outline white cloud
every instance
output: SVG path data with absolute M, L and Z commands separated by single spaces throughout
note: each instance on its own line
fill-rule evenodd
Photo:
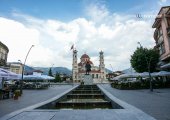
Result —
M 37 45 L 35 44 L 39 44 L 39 31 L 33 28 L 26 28 L 23 24 L 16 21 L 0 17 L 0 40 L 9 47 L 9 55 L 8 59 L 9 61 L 13 60 L 17 61 L 17 60 L 21 59 L 23 60 L 26 55 L 26 53 L 29 48 L 32 44 Z
M 32 49 L 27 62 L 29 65 L 36 66 L 51 66 L 53 63 L 56 66 L 65 66 L 71 69 L 72 63 L 72 53 L 70 50 L 71 45 L 74 43 L 78 51 L 78 58 L 85 52 L 92 58 L 94 64 L 97 65 L 99 64 L 98 58 L 100 49 L 104 51 L 106 67 L 111 69 L 110 64 L 112 65 L 114 70 L 121 70 L 130 67 L 130 62 L 129 64 L 130 57 L 138 45 L 137 42 L 141 42 L 142 45 L 146 47 L 154 47 L 153 33 L 153 29 L 151 27 L 152 23 L 146 21 L 142 21 L 134 18 L 134 16 L 126 15 L 121 15 L 117 13 L 110 13 L 107 8 L 103 4 L 103 6 L 90 5 L 86 11 L 90 18 L 88 21 L 86 18 L 78 18 L 68 22 L 64 22 L 57 20 L 40 20 L 37 18 L 25 15 L 17 14 L 14 15 L 15 20 L 0 17 L 0 40 L 8 46 L 10 51 L 9 56 L 9 61 L 15 61 L 21 58 L 23 62 L 29 48 L 33 43 L 36 46 Z M 16 18 L 20 18 L 19 20 Z
M 158 5 L 161 6 L 168 6 L 169 3 L 170 5 L 170 1 L 168 0 L 158 0 Z
M 164 3 L 168 0 L 159 0 Z

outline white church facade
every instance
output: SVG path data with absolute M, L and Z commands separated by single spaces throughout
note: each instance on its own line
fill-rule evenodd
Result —
M 73 56 L 72 71 L 73 82 L 76 83 L 77 83 L 81 82 L 84 78 L 86 72 L 85 67 L 86 63 L 89 62 L 91 66 L 90 76 L 91 74 L 93 81 L 93 83 L 101 83 L 106 82 L 106 73 L 104 61 L 104 54 L 101 50 L 101 52 L 99 52 L 99 66 L 95 66 L 92 61 L 91 61 L 89 56 L 87 54 L 83 54 L 80 59 L 80 61 L 78 64 L 77 55 L 78 50 L 77 52 L 77 50 L 73 50 Z

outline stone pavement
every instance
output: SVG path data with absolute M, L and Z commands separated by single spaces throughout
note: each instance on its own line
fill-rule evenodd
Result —
M 54 96 L 58 95 L 63 92 L 73 87 L 72 85 L 58 85 L 54 86 L 49 88 L 50 89 L 40 90 L 23 90 L 23 95 L 17 100 L 10 99 L 0 100 L 0 118 L 5 115 L 20 109 L 36 104 L 44 101 L 54 97 Z
M 53 110 L 47 109 L 49 110 L 34 109 L 36 108 L 53 101 L 59 98 L 63 95 L 67 93 L 71 90 L 73 90 L 71 88 L 68 90 L 52 98 L 45 101 L 20 110 L 16 111 L 1 118 L 0 119 L 3 120 L 8 120 L 6 119 L 15 120 L 59 120 L 57 119 L 64 120 L 107 120 L 155 120 L 155 119 L 142 111 L 133 106 L 128 104 L 123 101 L 118 99 L 110 93 L 105 89 L 104 88 L 105 86 L 98 85 L 100 88 L 109 98 L 117 103 L 125 109 L 101 109 L 83 110 L 62 110 L 64 109 L 58 110 Z M 78 87 L 76 86 L 72 88 L 75 89 L 73 88 Z
M 142 90 L 120 90 L 112 88 L 109 84 L 104 84 L 101 86 L 113 95 L 119 99 L 124 101 L 140 109 L 146 113 L 152 116 L 158 120 L 170 120 L 170 89 L 154 89 L 154 92 L 150 92 L 148 89 Z

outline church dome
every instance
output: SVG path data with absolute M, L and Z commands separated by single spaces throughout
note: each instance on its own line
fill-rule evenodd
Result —
M 87 61 L 90 63 L 88 64 L 93 64 L 93 62 L 91 61 Z
M 84 58 L 90 58 L 87 54 L 83 54 L 81 57 L 81 59 Z

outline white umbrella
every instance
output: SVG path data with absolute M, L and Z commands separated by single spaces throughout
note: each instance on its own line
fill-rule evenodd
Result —
M 161 71 L 157 73 L 157 76 L 170 76 L 170 72 L 165 71 Z
M 42 75 L 40 76 L 46 80 L 52 80 L 56 78 L 53 77 L 45 75 Z
M 152 77 L 157 77 L 158 75 L 157 76 L 158 72 L 154 72 L 152 73 L 151 74 Z
M 8 77 L 8 75 L 5 71 L 1 70 L 0 71 L 0 76 L 1 78 L 6 77 Z
M 149 76 L 149 72 L 144 72 L 139 74 L 141 75 L 139 76 L 144 77 L 148 77 Z
M 0 75 L 1 79 L 2 77 L 10 80 L 11 79 L 19 79 L 20 78 L 19 75 L 13 72 L 0 68 Z
M 24 75 L 24 80 L 38 80 L 36 79 L 43 80 L 51 80 L 56 78 L 50 76 L 44 75 Z
M 40 76 L 34 75 L 24 75 L 23 78 L 23 80 L 33 80 L 42 79 Z
M 127 74 L 123 74 L 113 78 L 113 80 L 120 80 L 124 78 L 131 78 L 138 77 L 140 75 L 138 73 L 134 73 L 130 74 L 131 73 Z

